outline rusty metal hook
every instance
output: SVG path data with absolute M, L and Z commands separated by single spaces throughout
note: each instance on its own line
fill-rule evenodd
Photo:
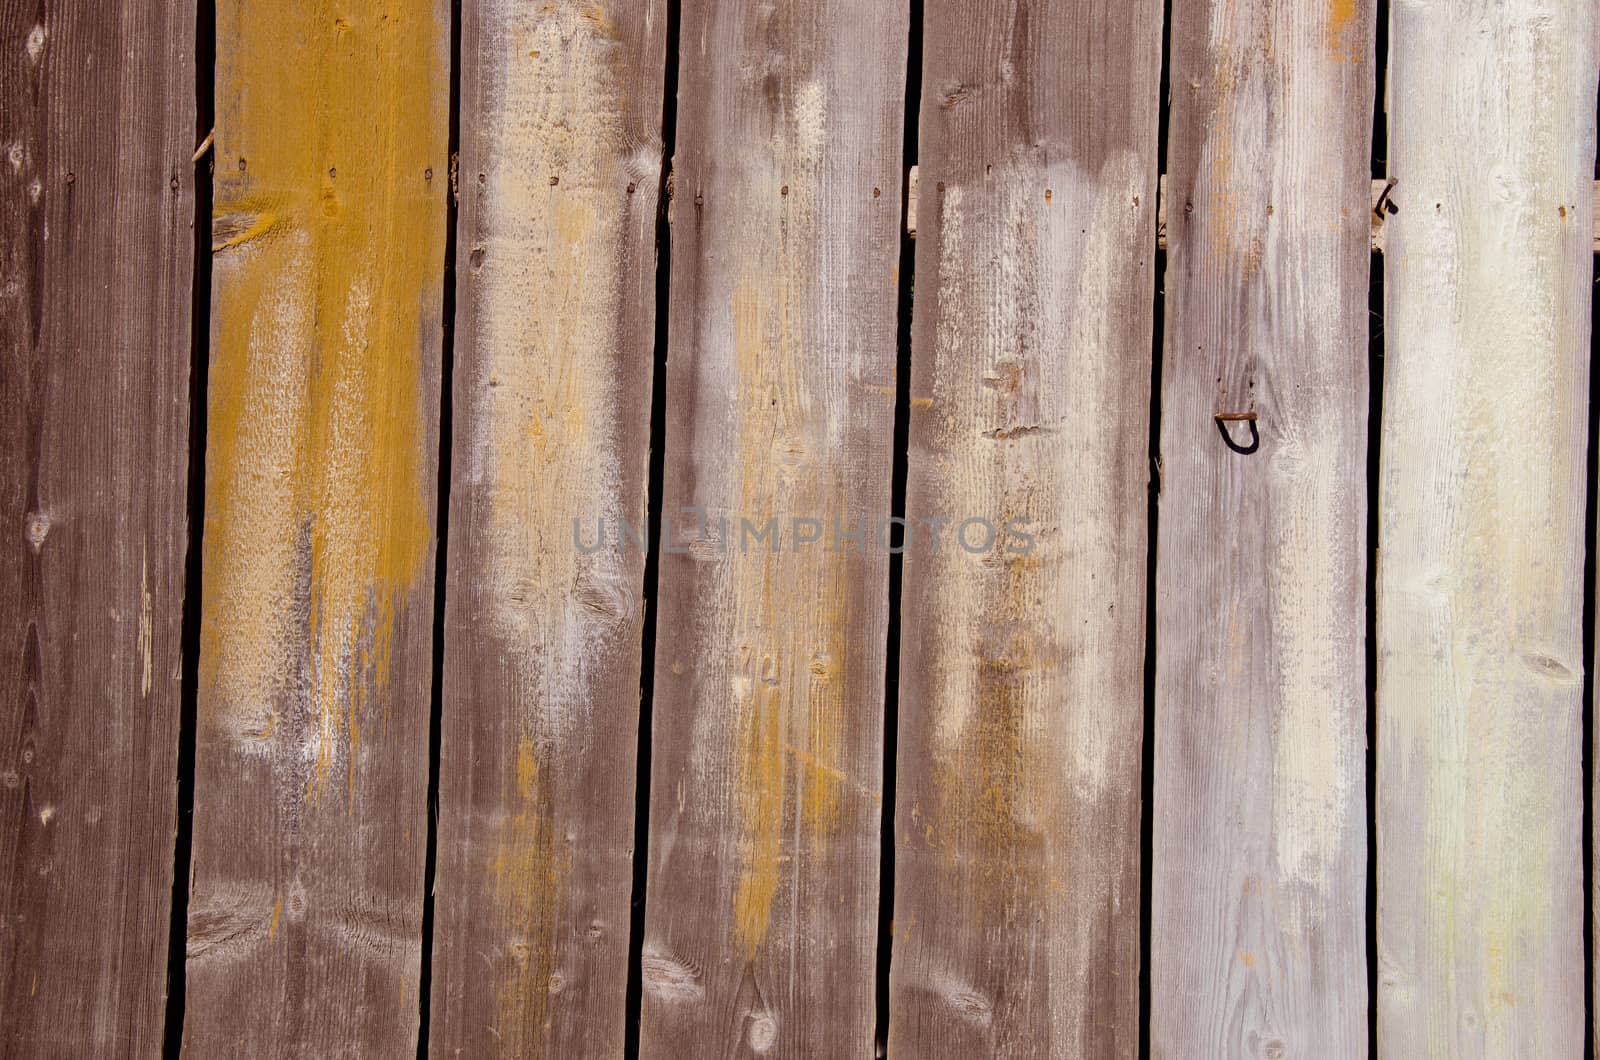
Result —
M 1257 425 L 1257 414 L 1252 411 L 1239 413 L 1219 413 L 1214 416 L 1214 421 L 1225 443 L 1232 452 L 1247 456 L 1259 450 L 1260 437 Z M 1244 422 L 1248 424 L 1251 438 L 1249 446 L 1242 446 L 1235 442 L 1229 432 L 1228 424 L 1234 422 Z

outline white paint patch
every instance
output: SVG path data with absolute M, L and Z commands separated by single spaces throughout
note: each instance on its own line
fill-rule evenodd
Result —
M 25 534 L 31 548 L 35 554 L 39 553 L 52 525 L 50 517 L 42 512 L 34 512 L 29 515 L 26 523 Z
M 750 1048 L 756 1053 L 764 1053 L 770 1050 L 776 1041 L 778 1033 L 778 1023 L 775 1017 L 769 1012 L 762 1013 L 751 1016 L 748 1023 L 747 1038 Z
M 487 46 L 505 57 L 492 67 L 505 72 L 484 109 L 495 118 L 486 159 L 487 187 L 479 226 L 485 237 L 470 256 L 476 290 L 472 309 L 478 373 L 469 400 L 475 401 L 470 478 L 484 505 L 485 570 L 491 627 L 512 653 L 525 704 L 537 716 L 540 739 L 553 740 L 587 721 L 589 685 L 610 645 L 635 619 L 638 554 L 609 546 L 586 556 L 574 545 L 574 521 L 591 544 L 600 520 L 614 546 L 625 522 L 640 531 L 645 510 L 644 495 L 624 495 L 618 440 L 621 425 L 631 414 L 621 390 L 622 365 L 639 351 L 618 348 L 626 323 L 622 291 L 628 175 L 615 163 L 625 105 L 612 73 L 617 42 L 604 25 L 575 6 L 553 11 L 515 6 L 485 24 L 504 28 Z
M 962 1021 L 980 1029 L 987 1029 L 993 1022 L 993 1002 L 985 993 L 969 983 L 949 973 L 944 973 L 935 976 L 933 985 L 938 995 L 946 1001 L 952 1010 Z
M 39 818 L 42 825 L 48 825 L 55 814 L 55 807 L 48 805 L 42 808 L 39 814 Z
M 42 55 L 46 41 L 46 33 L 42 25 L 35 25 L 29 34 L 26 43 L 26 52 L 31 62 L 37 65 Z
M 705 988 L 698 973 L 687 964 L 654 948 L 647 948 L 641 957 L 642 977 L 646 989 L 659 1000 L 671 1002 L 695 1002 L 705 998 Z

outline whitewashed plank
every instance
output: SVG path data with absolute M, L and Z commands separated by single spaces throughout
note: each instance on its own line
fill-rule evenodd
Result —
M 1592 187 L 1595 144 L 1596 10 L 1591 0 L 1415 0 L 1395 5 L 1391 35 L 1390 158 L 1399 212 L 1387 219 L 1385 396 L 1381 455 L 1378 626 L 1379 1049 L 1392 1057 L 1579 1056 L 1584 1036 L 1580 766 L 1586 415 L 1592 270 Z

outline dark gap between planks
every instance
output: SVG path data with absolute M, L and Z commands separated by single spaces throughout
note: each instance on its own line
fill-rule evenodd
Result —
M 1384 329 L 1384 265 L 1382 253 L 1372 251 L 1369 286 L 1369 379 L 1366 476 L 1365 697 L 1366 718 L 1365 783 L 1367 848 L 1366 858 L 1365 920 L 1368 1056 L 1378 1056 L 1379 945 L 1378 940 L 1377 701 L 1378 650 L 1377 629 L 1377 593 L 1379 546 L 1379 519 L 1385 340 Z M 1375 15 L 1374 56 L 1375 83 L 1371 148 L 1371 176 L 1382 179 L 1387 176 L 1387 73 L 1390 0 L 1377 0 Z
M 680 0 L 665 0 L 667 16 L 661 124 L 661 172 L 657 198 L 656 239 L 657 252 L 647 511 L 648 541 L 642 591 L 644 614 L 640 663 L 640 688 L 636 756 L 635 809 L 625 1015 L 624 1057 L 633 1060 L 639 1056 L 642 1003 L 642 954 L 645 926 L 653 720 L 654 664 L 657 633 L 660 539 L 664 501 L 664 472 L 668 357 L 670 324 L 671 233 L 669 221 L 672 164 L 675 156 L 679 74 Z
M 892 958 L 895 864 L 896 771 L 898 746 L 899 682 L 901 634 L 901 598 L 909 449 L 909 429 L 915 272 L 915 243 L 905 222 L 910 202 L 910 168 L 918 159 L 922 72 L 924 0 L 910 0 L 903 111 L 902 188 L 897 300 L 895 394 L 891 496 L 891 522 L 883 711 L 884 720 L 880 844 L 880 884 L 875 976 L 875 1057 L 887 1057 L 890 1016 L 890 971 Z
M 1596 258 L 1595 280 L 1591 288 L 1592 307 L 1588 407 L 1587 501 L 1585 517 L 1585 558 L 1583 584 L 1582 628 L 1583 676 L 1581 736 L 1583 743 L 1580 754 L 1582 794 L 1581 832 L 1583 912 L 1584 994 L 1586 1008 L 1584 1056 L 1589 1060 L 1596 1058 L 1595 1012 L 1593 1008 L 1596 980 L 1594 877 L 1594 789 L 1596 765 L 1592 753 L 1595 746 L 1595 669 L 1597 566 L 1596 544 L 1600 507 L 1600 372 L 1596 372 L 1600 351 L 1600 336 L 1595 325 L 1600 319 L 1600 257 Z M 1600 159 L 1596 159 L 1596 178 L 1600 180 Z
M 207 152 L 193 163 L 193 254 L 187 486 L 187 531 L 181 636 L 180 719 L 177 772 L 177 805 L 167 966 L 167 991 L 163 1033 L 163 1056 L 176 1059 L 181 1053 L 186 994 L 186 944 L 192 849 L 200 627 L 201 621 L 207 394 L 210 343 L 209 320 L 212 278 L 213 153 Z M 199 0 L 196 6 L 195 60 L 196 146 L 204 142 L 213 128 L 215 117 L 215 4 L 210 0 Z
M 447 162 L 450 179 L 446 183 L 446 224 L 441 307 L 441 372 L 437 446 L 439 454 L 436 491 L 436 541 L 428 738 L 427 831 L 425 848 L 416 1055 L 421 1060 L 428 1055 L 431 1020 L 432 963 L 438 835 L 438 810 L 441 772 L 442 686 L 444 660 L 450 497 L 453 448 L 453 398 L 458 200 L 456 175 L 460 145 L 462 0 L 451 0 L 450 85 Z
M 1165 283 L 1169 251 L 1158 243 L 1154 251 L 1153 266 L 1149 436 L 1148 441 L 1149 481 L 1147 508 L 1147 554 L 1145 594 L 1145 655 L 1143 677 L 1143 724 L 1141 741 L 1140 892 L 1140 958 L 1138 991 L 1139 1015 L 1138 1049 L 1142 1060 L 1151 1056 L 1151 951 L 1153 916 L 1153 852 L 1155 737 L 1157 562 L 1159 510 L 1162 474 L 1160 443 L 1162 419 L 1162 374 L 1165 339 Z M 1172 33 L 1172 0 L 1164 0 L 1157 138 L 1157 179 L 1167 171 L 1167 134 L 1170 118 Z
M 1367 838 L 1365 902 L 1365 942 L 1367 996 L 1368 1056 L 1377 1056 L 1378 1000 L 1378 871 L 1376 791 L 1377 777 L 1377 595 L 1379 543 L 1379 516 L 1384 364 L 1384 265 L 1381 253 L 1371 253 L 1369 292 L 1369 389 L 1366 472 L 1365 673 L 1365 701 L 1366 713 L 1365 786 Z
M 1585 519 L 1585 553 L 1582 622 L 1584 672 L 1581 731 L 1583 743 L 1580 755 L 1582 792 L 1581 832 L 1583 905 L 1584 995 L 1587 1008 L 1584 1055 L 1589 1060 L 1596 1056 L 1594 997 L 1595 977 L 1593 867 L 1594 788 L 1595 764 L 1593 760 L 1595 684 L 1594 680 L 1596 621 L 1595 603 L 1597 559 L 1595 549 L 1600 483 L 1596 473 L 1600 465 L 1600 373 L 1595 369 L 1600 347 L 1593 321 L 1600 318 L 1600 267 L 1591 290 L 1595 296 L 1591 326 L 1591 356 L 1588 393 L 1587 501 Z

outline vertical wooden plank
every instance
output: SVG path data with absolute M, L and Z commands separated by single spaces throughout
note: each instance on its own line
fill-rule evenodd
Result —
M 661 167 L 659 132 L 666 14 L 662 0 L 634 0 L 601 8 L 571 0 L 540 6 L 492 0 L 463 8 L 461 202 L 451 537 L 446 626 L 432 1049 L 439 1055 L 621 1056 L 628 957 L 644 549 L 622 535 L 645 526 L 655 305 L 655 225 Z
M 656 660 L 647 919 L 643 948 L 642 1056 L 863 1056 L 871 1051 L 880 829 L 887 554 L 875 541 L 890 508 L 901 138 L 908 9 L 897 1 L 796 0 L 762 7 L 723 0 L 694 0 L 684 8 L 672 261 L 665 511 L 675 524 L 664 534 Z M 680 506 L 702 507 L 708 528 Z
M 1386 371 L 1381 460 L 1378 624 L 1379 1044 L 1386 1056 L 1576 1056 L 1584 1042 L 1581 747 L 1582 621 L 1588 370 L 1593 267 L 1591 222 L 1597 68 L 1595 5 L 1589 0 L 1460 0 L 1394 6 L 1389 103 L 1391 174 L 1397 178 L 1386 248 Z
M 259 1050 L 315 1055 L 401 1055 L 415 1049 L 426 800 L 442 274 L 448 180 L 449 16 L 445 0 L 390 0 L 365 6 L 294 0 L 267 12 L 242 0 L 222 0 L 217 10 L 214 268 L 196 788 L 185 1049 L 198 1057 Z
M 0 849 L 0 1055 L 146 1056 L 158 1053 L 162 1035 L 175 825 L 186 497 L 193 243 L 194 8 L 181 0 L 132 0 L 111 8 L 82 4 L 7 4 L 0 8 L 0 389 L 5 459 L 0 477 L 6 541 L 0 559 Z
M 1176 0 L 1172 40 L 1166 341 L 1163 357 L 1157 640 L 1151 1033 L 1156 1057 L 1363 1056 L 1367 1050 L 1365 947 L 1365 490 L 1373 21 L 1371 0 Z M 1217 414 L 1256 417 L 1218 424 Z
M 965 3 L 935 0 L 927 6 L 919 162 L 920 210 L 913 359 L 895 840 L 897 844 L 890 1048 L 899 1057 L 1129 1057 L 1138 1053 L 1139 861 L 1151 342 L 1162 4 L 1148 0 L 1114 6 L 1070 0 Z

